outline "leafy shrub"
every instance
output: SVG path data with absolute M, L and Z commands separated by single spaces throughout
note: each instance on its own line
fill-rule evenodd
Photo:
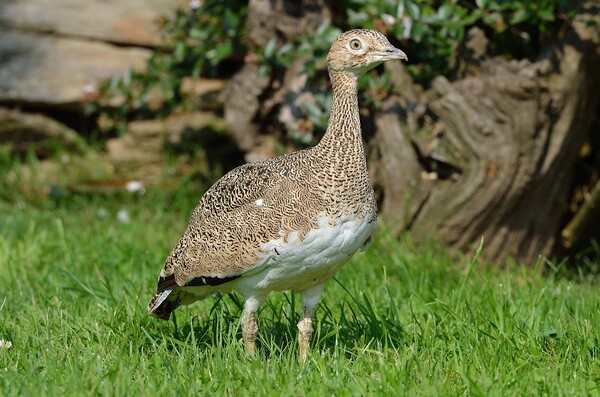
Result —
M 345 0 L 338 5 L 342 14 L 334 18 L 335 23 L 322 26 L 309 37 L 303 37 L 292 43 L 279 43 L 275 38 L 262 48 L 255 48 L 255 55 L 262 74 L 288 67 L 298 57 L 304 57 L 304 72 L 315 78 L 325 78 L 325 64 L 324 60 L 332 40 L 343 30 L 356 27 L 378 29 L 408 51 L 410 62 L 407 69 L 415 81 L 427 87 L 434 77 L 441 74 L 453 78 L 449 61 L 470 28 L 477 27 L 483 30 L 490 41 L 489 55 L 512 56 L 518 58 L 535 56 L 546 41 L 555 39 L 560 29 L 574 17 L 575 11 L 568 0 L 474 0 Z M 244 54 L 244 23 L 247 7 L 246 2 L 237 0 L 207 0 L 201 3 L 192 1 L 195 6 L 189 11 L 178 11 L 174 19 L 165 25 L 166 45 L 155 51 L 149 60 L 145 71 L 132 72 L 123 77 L 116 77 L 102 89 L 100 100 L 90 105 L 87 111 L 103 113 L 109 121 L 103 129 L 123 131 L 128 117 L 142 118 L 165 115 L 174 111 L 181 102 L 181 83 L 184 76 L 219 75 L 223 61 L 231 60 L 233 54 Z M 364 104 L 375 104 L 390 93 L 389 75 L 383 74 L 371 74 L 361 82 Z M 323 131 L 328 115 L 329 93 L 321 93 L 304 111 L 311 128 L 309 136 Z M 307 135 L 296 126 L 287 126 L 291 138 L 305 144 Z M 161 99 L 158 106 L 149 103 L 149 97 L 158 93 Z
M 123 76 L 116 75 L 101 88 L 98 101 L 88 103 L 86 110 L 88 114 L 97 113 L 104 117 L 105 125 L 100 128 L 104 131 L 115 131 L 122 134 L 126 128 L 126 121 L 131 118 L 141 119 L 167 115 L 176 110 L 182 101 L 181 90 L 182 81 L 185 77 L 212 76 L 219 75 L 221 65 L 235 53 L 244 53 L 241 37 L 244 35 L 244 23 L 247 7 L 245 2 L 234 0 L 209 0 L 202 2 L 191 1 L 192 8 L 188 11 L 178 10 L 172 20 L 164 22 L 164 45 L 155 50 L 147 62 L 145 71 L 131 71 Z
M 335 35 L 343 30 L 354 28 L 367 28 L 382 31 L 393 41 L 399 42 L 401 48 L 408 49 L 410 62 L 405 66 L 415 81 L 427 87 L 436 75 L 444 75 L 452 79 L 452 69 L 449 60 L 454 58 L 458 43 L 464 40 L 469 29 L 477 27 L 485 31 L 490 43 L 489 56 L 501 55 L 517 58 L 534 57 L 545 42 L 555 38 L 561 28 L 575 16 L 575 10 L 567 0 L 518 1 L 514 0 L 481 0 L 469 1 L 447 0 L 345 0 L 342 7 L 345 13 L 337 25 L 322 26 L 313 36 L 301 38 L 294 43 L 287 43 L 278 48 L 271 42 L 258 57 L 267 67 L 287 67 L 295 57 L 306 57 L 304 72 L 314 75 L 319 67 L 325 69 L 324 59 L 330 44 Z M 368 74 L 361 82 L 362 103 L 366 105 L 377 104 L 393 90 L 388 72 Z M 325 120 L 320 123 L 314 123 L 314 129 L 323 131 L 326 126 L 328 108 L 315 109 L 304 109 L 307 117 L 310 121 Z M 315 103 L 327 105 L 329 93 L 317 93 Z M 303 135 L 292 125 L 286 126 L 292 138 Z M 314 114 L 322 115 L 315 119 Z
M 477 26 L 485 31 L 492 45 L 491 55 L 508 55 L 518 58 L 535 56 L 544 42 L 554 36 L 562 25 L 574 17 L 575 11 L 570 2 L 566 0 L 527 0 L 523 1 L 511 0 L 480 0 L 470 1 L 448 0 L 428 0 L 424 1 L 404 0 L 347 0 L 348 26 L 359 26 L 384 30 L 390 36 L 407 43 L 411 51 L 409 71 L 419 83 L 428 85 L 435 76 L 440 74 L 449 75 L 450 71 L 448 60 L 456 49 L 456 44 L 465 38 L 466 32 L 472 27 Z

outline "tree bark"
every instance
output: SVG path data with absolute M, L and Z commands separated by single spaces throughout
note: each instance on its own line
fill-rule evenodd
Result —
M 600 67 L 600 40 L 598 10 L 594 2 L 588 1 L 583 3 L 576 19 L 562 41 L 550 49 L 537 62 L 492 60 L 485 62 L 479 76 L 465 78 L 451 83 L 442 78 L 436 79 L 432 91 L 425 96 L 434 99 L 410 104 L 405 112 L 399 111 L 399 98 L 392 98 L 376 114 L 377 134 L 375 140 L 380 153 L 377 178 L 384 193 L 382 205 L 383 218 L 395 232 L 408 228 L 418 239 L 433 234 L 449 243 L 467 248 L 484 237 L 486 258 L 502 261 L 509 255 L 532 266 L 540 254 L 549 256 L 564 224 L 577 154 L 593 123 L 599 103 L 600 75 L 596 72 Z

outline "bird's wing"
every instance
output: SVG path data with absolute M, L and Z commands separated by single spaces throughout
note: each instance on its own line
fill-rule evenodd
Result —
M 282 237 L 281 233 L 291 224 L 294 228 L 311 226 L 311 215 L 300 210 L 294 203 L 312 200 L 303 193 L 311 189 L 301 189 L 299 179 L 292 174 L 298 171 L 293 165 L 293 156 L 276 157 L 272 162 L 260 162 L 240 166 L 224 176 L 203 195 L 194 212 L 186 231 L 167 258 L 159 279 L 159 291 L 186 285 L 218 285 L 231 281 L 264 262 L 264 258 L 260 258 L 261 246 L 272 240 Z
M 275 187 L 285 179 L 281 172 L 277 166 L 279 162 L 273 161 L 278 159 L 277 158 L 272 161 L 265 161 L 254 163 L 246 164 L 236 168 L 225 175 L 220 179 L 209 189 L 205 193 L 201 198 L 192 216 L 192 220 L 197 217 L 199 219 L 233 211 L 242 206 L 250 204 L 265 194 L 265 190 Z

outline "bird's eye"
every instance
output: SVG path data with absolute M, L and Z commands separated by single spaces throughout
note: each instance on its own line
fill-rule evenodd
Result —
M 362 43 L 361 41 L 357 39 L 352 39 L 349 44 L 351 49 L 356 50 L 360 49 L 362 47 Z

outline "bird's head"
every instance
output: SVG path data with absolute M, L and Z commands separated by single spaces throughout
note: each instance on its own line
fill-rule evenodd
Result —
M 349 71 L 359 76 L 386 61 L 396 59 L 407 60 L 406 54 L 399 49 L 392 46 L 386 37 L 379 32 L 373 30 L 357 29 L 345 32 L 338 36 L 332 45 L 327 57 L 327 62 L 330 69 L 338 71 Z

